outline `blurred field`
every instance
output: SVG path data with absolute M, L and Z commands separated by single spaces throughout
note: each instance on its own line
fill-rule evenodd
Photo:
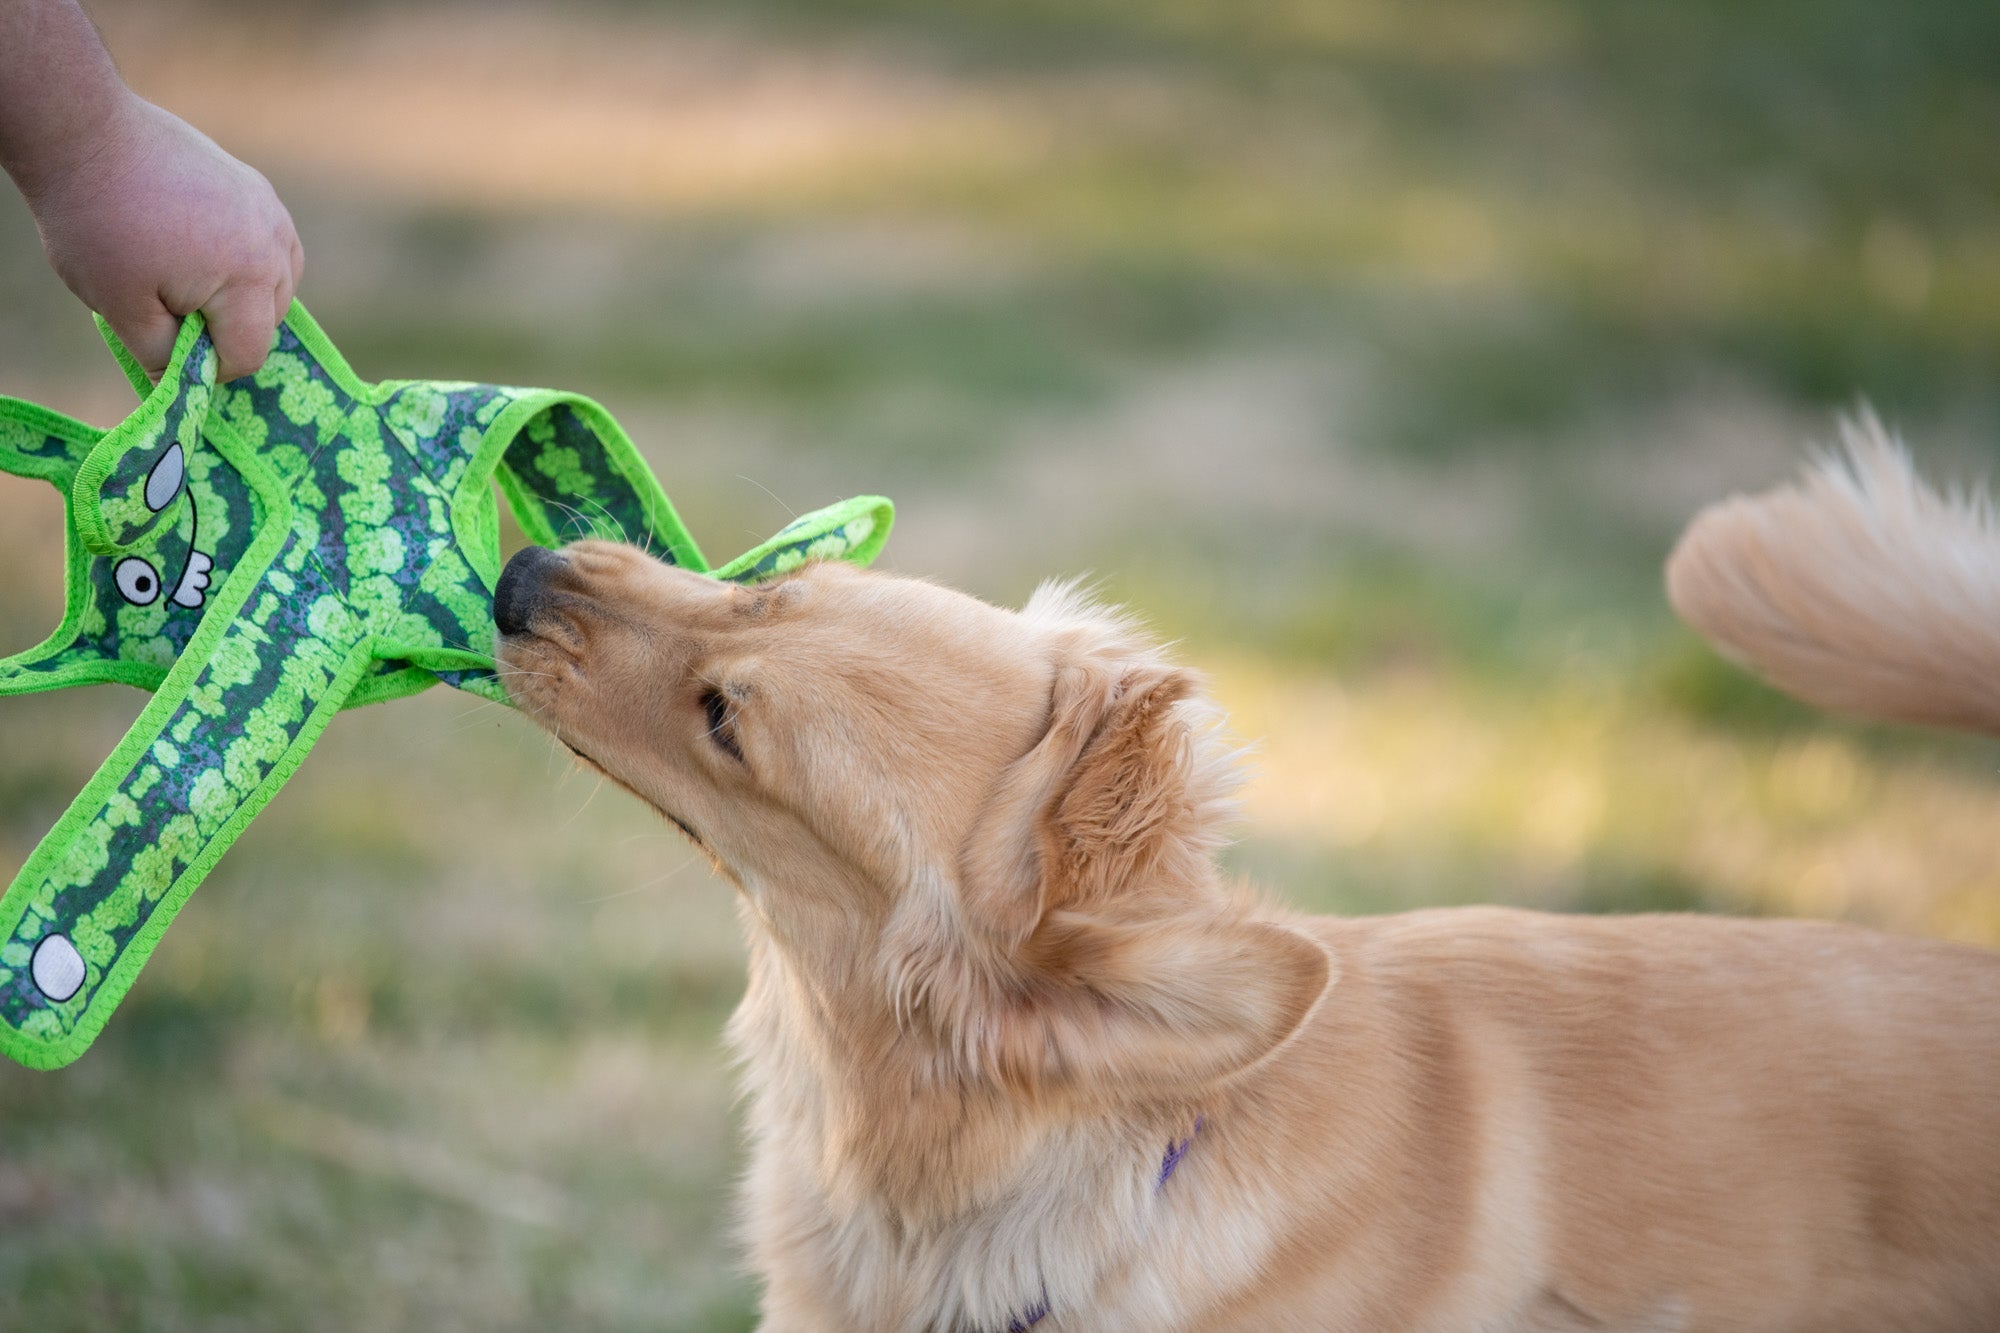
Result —
M 1966 1 L 1650 5 L 1642 0 L 1023 0 L 312 6 L 125 2 L 93 6 L 131 81 L 267 172 L 292 206 L 310 256 L 304 298 L 362 373 L 550 383 L 595 394 L 631 429 L 712 557 L 732 556 L 810 505 L 880 489 L 903 511 L 885 563 L 1016 601 L 1042 577 L 1088 571 L 1181 640 L 1261 750 L 1233 863 L 1281 897 L 1321 911 L 1496 900 L 1570 909 L 1810 913 L 2000 945 L 2000 746 L 1836 722 L 1794 707 L 1717 663 L 1665 613 L 1656 571 L 1677 526 L 1705 499 L 1775 481 L 1864 394 L 1945 480 L 2000 473 L 2000 7 Z M 0 1327 L 55 1329 L 733 1329 L 751 1326 L 754 1292 L 732 1265 L 725 1200 L 738 1149 L 718 1029 L 742 985 L 731 897 L 654 817 L 569 767 L 511 713 L 442 691 L 344 718 L 188 906 L 97 1047 L 62 1074 L 0 1070 Z M 110 424 L 129 395 L 9 195 L 0 201 L 0 389 Z M 0 872 L 12 873 L 139 708 L 110 688 L 0 703 Z M 32 644 L 59 613 L 58 508 L 46 487 L 0 480 L 0 652 Z

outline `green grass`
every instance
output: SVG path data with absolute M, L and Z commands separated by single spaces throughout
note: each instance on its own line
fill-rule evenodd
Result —
M 737 1149 L 716 1029 L 743 986 L 729 899 L 656 819 L 560 774 L 539 737 L 501 711 L 435 695 L 340 720 L 307 766 L 191 902 L 104 1037 L 78 1065 L 58 1075 L 0 1074 L 0 1230 L 0 1324 L 153 1328 L 733 1328 L 747 1325 L 748 1295 L 716 1220 Z M 118 696 L 17 702 L 40 716 L 10 734 L 32 735 Z M 6 845 L 21 852 L 37 831 L 8 810 Z

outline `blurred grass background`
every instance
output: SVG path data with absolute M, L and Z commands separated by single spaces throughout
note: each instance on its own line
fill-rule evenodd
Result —
M 2000 421 L 2000 7 L 1966 0 L 1648 3 L 1644 0 L 866 0 L 315 5 L 123 0 L 91 6 L 132 83 L 268 173 L 293 210 L 310 257 L 303 296 L 361 373 L 548 383 L 597 395 L 632 431 L 712 557 L 726 559 L 806 508 L 862 490 L 896 495 L 903 515 L 885 563 L 1008 602 L 1044 577 L 1089 571 L 1177 638 L 1262 749 L 1234 865 L 1302 907 L 1353 912 L 1490 899 L 1569 909 L 1808 913 L 2000 945 L 1996 746 L 1820 718 L 1724 668 L 1665 612 L 1657 570 L 1676 529 L 1706 499 L 1776 481 L 1865 394 L 1946 481 L 1994 473 Z M 51 1329 L 741 1329 L 755 1300 L 726 1236 L 738 1147 L 718 1028 L 743 984 L 730 896 L 651 814 L 579 777 L 518 717 L 443 690 L 343 719 L 188 906 L 96 1048 L 59 1075 L 0 1068 L 0 1326 Z M 0 389 L 110 425 L 128 393 L 9 195 L 0 205 Z M 136 694 L 107 688 L 0 703 L 0 873 L 17 867 L 139 709 Z M 59 614 L 59 507 L 46 487 L 0 477 L 0 652 L 34 643 Z

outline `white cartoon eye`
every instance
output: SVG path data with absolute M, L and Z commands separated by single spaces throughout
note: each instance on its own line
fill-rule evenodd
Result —
M 67 937 L 59 933 L 53 933 L 44 937 L 37 945 L 31 957 L 30 970 L 33 982 L 44 995 L 57 1002 L 66 1001 L 76 994 L 86 978 L 86 966 L 77 949 Z
M 137 605 L 148 605 L 157 599 L 161 591 L 161 579 L 152 565 L 143 558 L 134 556 L 121 560 L 114 569 L 114 579 L 121 594 L 127 601 Z
M 185 458 L 180 444 L 174 443 L 157 461 L 147 478 L 144 490 L 144 499 L 149 509 L 156 512 L 162 509 L 179 493 L 185 478 Z

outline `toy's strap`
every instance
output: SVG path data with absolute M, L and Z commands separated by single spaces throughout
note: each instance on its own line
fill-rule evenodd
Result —
M 303 616 L 326 589 L 296 588 L 296 600 L 258 580 L 233 580 L 138 721 L 31 856 L 0 903 L 0 1050 L 32 1068 L 53 1068 L 72 1061 L 89 1044 L 132 981 L 177 910 L 244 826 L 286 781 L 372 660 L 375 646 L 363 638 L 343 644 L 340 625 L 321 626 L 319 635 L 286 638 L 268 614 L 260 624 L 238 615 L 242 601 L 258 597 L 266 610 Z

